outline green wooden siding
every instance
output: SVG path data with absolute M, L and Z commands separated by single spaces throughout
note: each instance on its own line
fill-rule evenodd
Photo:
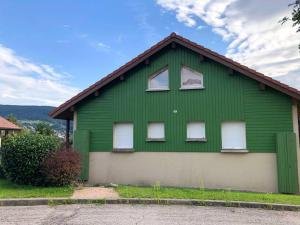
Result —
M 78 113 L 78 121 L 77 130 L 89 130 L 91 135 L 90 151 L 112 151 L 112 126 L 114 122 L 123 121 L 132 121 L 134 125 L 134 151 L 153 151 L 162 152 L 166 151 L 213 152 L 219 152 L 221 148 L 221 122 L 228 120 L 244 120 L 246 124 L 247 146 L 250 152 L 276 152 L 276 133 L 292 131 L 291 98 L 268 87 L 265 91 L 260 91 L 257 82 L 240 74 L 230 75 L 227 67 L 207 59 L 201 63 L 197 54 L 185 48 L 179 46 L 175 49 L 165 49 L 150 58 L 150 65 L 140 65 L 126 74 L 124 81 L 116 81 L 102 89 L 98 98 L 93 96 L 76 106 Z M 180 71 L 182 64 L 203 73 L 205 90 L 180 90 Z M 169 70 L 169 85 L 170 91 L 154 92 L 146 92 L 148 77 L 167 65 Z M 205 121 L 207 142 L 203 143 L 195 142 L 186 142 L 186 123 L 195 120 Z M 147 125 L 148 121 L 164 121 L 166 142 L 146 142 L 147 132 Z M 177 113 L 172 112 L 177 109 Z
M 284 193 L 298 193 L 299 189 L 298 182 L 298 175 L 297 158 L 296 137 L 294 133 L 291 132 L 287 133 L 277 133 L 277 158 L 278 180 L 278 188 L 279 192 Z
M 74 133 L 74 148 L 78 151 L 80 152 L 81 158 L 81 165 L 82 167 L 80 177 L 81 180 L 88 180 L 89 168 L 89 161 L 90 141 L 90 132 L 87 130 L 76 130 Z

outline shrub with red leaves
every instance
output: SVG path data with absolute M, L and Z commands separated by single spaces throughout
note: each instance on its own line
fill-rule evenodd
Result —
M 80 154 L 72 149 L 63 149 L 55 152 L 51 152 L 46 158 L 42 164 L 41 171 L 45 178 L 45 184 L 51 186 L 60 186 L 69 185 L 75 182 L 78 178 L 80 174 L 81 169 L 80 158 Z

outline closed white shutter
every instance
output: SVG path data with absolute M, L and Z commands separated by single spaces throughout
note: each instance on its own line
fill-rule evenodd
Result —
M 113 129 L 113 145 L 114 149 L 133 149 L 133 124 L 131 123 L 115 123 Z
M 205 123 L 203 122 L 191 122 L 187 124 L 187 138 L 190 139 L 200 139 L 205 138 Z
M 225 149 L 246 149 L 246 131 L 245 122 L 231 121 L 230 122 L 226 122 L 222 123 L 222 148 Z
M 161 139 L 165 138 L 164 123 L 149 123 L 148 126 L 148 138 L 151 139 Z

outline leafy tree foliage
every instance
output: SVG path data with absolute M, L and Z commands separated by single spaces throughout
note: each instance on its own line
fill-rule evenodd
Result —
M 40 122 L 36 124 L 35 131 L 36 133 L 49 136 L 54 135 L 54 131 L 52 127 L 49 123 L 45 122 Z
M 298 26 L 297 28 L 297 32 L 300 32 L 300 0 L 296 0 L 295 2 L 289 5 L 289 6 L 293 7 L 293 9 L 292 13 L 290 17 L 288 16 L 285 17 L 280 21 L 282 24 L 290 20 L 294 21 L 293 22 L 293 26 Z M 300 48 L 300 43 L 299 45 L 299 50 Z
M 22 126 L 18 123 L 18 122 L 17 118 L 11 113 L 7 116 L 7 118 L 6 119 L 12 123 L 20 127 Z

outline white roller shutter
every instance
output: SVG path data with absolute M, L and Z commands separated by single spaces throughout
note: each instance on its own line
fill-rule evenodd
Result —
M 231 122 L 226 122 L 222 123 L 222 148 L 225 149 L 246 149 L 246 129 L 245 124 L 244 122 L 234 121 L 229 121 Z
M 114 149 L 133 149 L 133 124 L 131 123 L 115 123 L 113 129 L 113 145 Z

